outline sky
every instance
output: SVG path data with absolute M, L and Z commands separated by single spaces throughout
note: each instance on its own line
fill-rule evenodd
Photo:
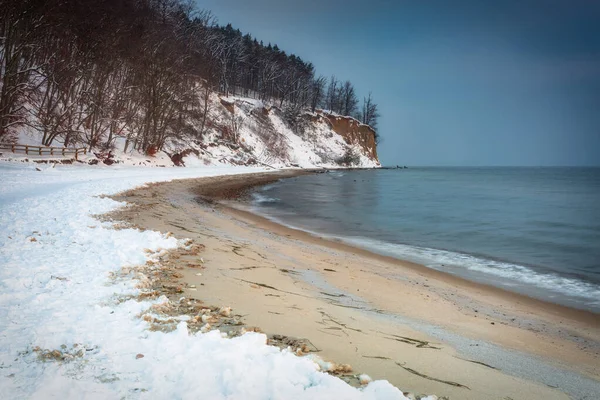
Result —
M 371 92 L 380 109 L 379 133 L 383 139 L 378 149 L 383 165 L 434 166 L 577 166 L 600 165 L 600 2 L 596 0 L 454 0 L 368 0 L 306 0 L 302 1 L 268 0 L 196 0 L 198 8 L 211 10 L 221 25 L 229 23 L 242 31 L 313 63 L 317 73 L 352 81 L 361 97 Z

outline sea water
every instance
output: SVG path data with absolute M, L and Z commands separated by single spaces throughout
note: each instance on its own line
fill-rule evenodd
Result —
M 493 285 L 559 304 L 600 312 L 600 168 L 445 168 L 437 167 L 382 170 L 336 171 L 287 179 L 258 189 L 253 195 L 253 210 L 286 225 L 329 237 L 333 237 L 378 253 L 412 261 L 472 280 Z

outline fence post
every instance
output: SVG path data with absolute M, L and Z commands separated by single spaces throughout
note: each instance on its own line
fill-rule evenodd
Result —
M 65 154 L 65 147 L 63 147 L 62 150 L 62 155 L 64 158 Z
M 28 155 L 28 147 L 30 146 L 26 145 L 25 148 L 26 155 Z
M 52 156 L 54 155 L 54 147 L 51 147 L 50 150 L 51 157 Z
M 12 144 L 12 153 L 15 153 L 15 146 L 16 145 Z
M 78 160 L 78 153 L 79 149 L 75 149 L 75 160 Z
M 42 148 L 40 145 L 39 150 L 39 155 L 42 156 Z

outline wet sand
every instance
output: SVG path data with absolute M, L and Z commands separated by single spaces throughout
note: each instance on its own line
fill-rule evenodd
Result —
M 115 216 L 140 228 L 171 232 L 178 238 L 190 238 L 205 246 L 201 254 L 204 268 L 200 276 L 195 268 L 183 268 L 181 281 L 187 297 L 196 298 L 210 304 L 230 306 L 242 316 L 246 324 L 260 327 L 264 332 L 307 339 L 321 358 L 351 365 L 356 373 L 366 373 L 375 379 L 387 379 L 406 392 L 431 393 L 456 399 L 553 399 L 580 398 L 600 393 L 600 317 L 596 314 L 547 303 L 492 287 L 472 282 L 419 265 L 376 254 L 279 225 L 247 211 L 243 202 L 237 201 L 249 188 L 303 172 L 285 172 L 176 181 L 146 186 L 113 198 L 134 204 Z

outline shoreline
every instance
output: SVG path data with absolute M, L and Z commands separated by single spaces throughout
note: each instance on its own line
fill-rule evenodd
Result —
M 546 309 L 558 315 L 563 315 L 568 319 L 591 324 L 595 329 L 600 329 L 600 313 L 551 302 L 499 287 L 465 278 L 461 276 L 438 270 L 418 263 L 392 256 L 384 255 L 368 249 L 350 244 L 341 240 L 324 236 L 301 229 L 289 226 L 252 211 L 246 201 L 247 193 L 257 187 L 264 186 L 282 179 L 311 174 L 316 172 L 311 170 L 303 171 L 291 170 L 282 175 L 266 176 L 254 180 L 239 182 L 236 176 L 230 186 L 226 184 L 224 189 L 222 184 L 217 192 L 210 186 L 193 191 L 199 196 L 220 206 L 227 213 L 259 227 L 279 234 L 296 236 L 300 240 L 314 244 L 324 245 L 332 248 L 373 258 L 392 263 L 412 269 L 416 272 L 435 278 L 444 280 L 471 290 L 483 289 L 493 293 L 503 299 L 511 301 L 515 301 Z
M 282 172 L 169 182 L 135 190 L 135 197 L 127 193 L 114 198 L 142 205 L 139 192 L 154 193 L 153 204 L 158 198 L 176 208 L 183 207 L 185 215 L 192 215 L 178 231 L 164 219 L 164 214 L 145 210 L 129 214 L 130 222 L 143 228 L 174 232 L 177 238 L 189 237 L 191 233 L 197 233 L 199 239 L 221 245 L 241 242 L 243 250 L 224 258 L 216 252 L 206 251 L 207 269 L 214 269 L 212 278 L 219 279 L 204 293 L 185 293 L 206 300 L 230 301 L 232 306 L 243 311 L 249 303 L 263 315 L 252 315 L 250 321 L 272 333 L 299 334 L 313 341 L 329 343 L 323 338 L 331 332 L 320 332 L 291 320 L 282 325 L 271 323 L 270 318 L 284 313 L 265 310 L 274 305 L 256 300 L 256 288 L 244 282 L 261 282 L 272 288 L 290 285 L 284 292 L 295 293 L 300 287 L 307 296 L 318 296 L 316 304 L 338 302 L 332 306 L 352 321 L 362 320 L 365 325 L 409 330 L 410 337 L 421 336 L 432 342 L 437 339 L 426 332 L 398 326 L 398 322 L 376 321 L 377 316 L 366 316 L 361 307 L 344 305 L 341 299 L 356 303 L 361 300 L 382 319 L 393 316 L 430 323 L 469 340 L 480 340 L 547 359 L 559 366 L 584 375 L 598 383 L 599 319 L 597 314 L 546 302 L 471 281 L 417 264 L 378 254 L 333 240 L 325 239 L 281 225 L 243 209 L 230 201 L 252 187 L 310 171 L 289 171 Z M 388 373 L 383 359 L 367 360 L 350 356 L 353 365 L 377 379 L 387 379 L 405 390 L 405 382 L 413 380 L 416 387 L 425 387 L 424 392 L 468 398 L 497 398 L 484 391 L 473 397 L 451 386 L 400 372 Z M 514 378 L 498 371 L 485 361 L 467 360 L 458 367 L 469 372 L 458 374 L 464 381 L 469 374 L 479 377 L 482 382 L 492 378 L 503 388 Z M 249 257 L 245 251 L 263 245 L 252 239 L 266 242 L 267 249 L 278 247 L 277 258 L 265 253 L 260 257 Z M 404 347 L 400 353 L 426 370 L 436 358 L 423 357 L 423 349 L 409 357 Z M 226 268 L 225 262 L 241 262 L 260 263 L 275 264 L 275 271 L 262 273 L 268 268 L 260 265 L 249 265 L 236 269 Z M 347 355 L 333 347 L 345 347 L 331 342 L 332 350 L 323 353 L 337 361 L 347 362 Z M 206 279 L 184 273 L 183 283 L 208 286 Z M 541 395 L 539 384 L 527 382 L 514 387 Z M 461 354 L 446 343 L 441 343 L 449 358 L 459 360 Z M 230 288 L 241 283 L 250 286 L 250 292 L 233 293 Z M 324 287 L 336 293 L 327 293 L 332 298 L 323 300 Z M 185 192 L 184 202 L 172 194 Z M 361 343 L 361 347 L 372 348 L 380 344 Z M 348 335 L 347 323 L 338 326 Z M 313 252 L 320 257 L 306 257 L 306 252 Z M 554 389 L 551 396 L 547 398 L 561 398 Z M 202 196 L 204 201 L 196 202 L 196 196 Z M 289 258 L 296 260 L 290 269 Z M 341 263 L 349 263 L 344 272 Z M 397 302 L 400 292 L 403 302 Z M 429 359 L 419 365 L 419 359 Z M 324 268 L 325 264 L 337 267 Z M 199 222 L 203 229 L 197 230 Z
M 475 227 L 462 231 L 460 226 L 448 225 L 445 229 L 438 224 L 430 225 L 429 217 L 441 220 L 446 217 L 436 210 L 437 196 L 430 195 L 422 199 L 433 207 L 429 210 L 411 202 L 411 196 L 404 198 L 400 188 L 398 194 L 404 203 L 413 204 L 421 219 L 412 216 L 411 208 L 388 196 L 381 198 L 390 203 L 386 209 L 380 208 L 360 218 L 361 210 L 350 204 L 346 210 L 337 203 L 351 200 L 329 198 L 329 183 L 335 187 L 337 195 L 354 181 L 368 182 L 369 189 L 360 189 L 366 182 L 351 190 L 352 196 L 358 195 L 353 191 L 374 190 L 389 186 L 388 179 L 395 180 L 396 174 L 335 174 L 288 180 L 256 190 L 250 201 L 229 203 L 233 207 L 264 217 L 277 224 L 334 242 L 339 242 L 374 253 L 417 264 L 462 278 L 468 281 L 479 283 L 572 309 L 588 311 L 600 316 L 600 283 L 590 269 L 594 262 L 588 256 L 594 251 L 592 237 L 583 238 L 581 255 L 573 254 L 568 258 L 562 253 L 561 240 L 572 240 L 569 233 L 556 232 L 549 238 L 550 231 L 540 231 L 541 239 L 557 245 L 544 248 L 542 241 L 539 245 L 524 233 L 519 232 L 526 219 L 523 215 L 511 229 L 501 224 L 496 228 L 480 219 L 495 218 L 494 216 L 477 215 L 469 224 L 483 224 L 480 232 Z M 448 218 L 457 218 L 463 207 L 444 205 Z M 443 239 L 451 230 L 462 238 L 450 237 Z M 391 212 L 396 216 L 386 223 L 386 214 Z M 583 257 L 588 257 L 588 267 L 581 267 Z M 294 201 L 295 195 L 306 197 L 306 201 Z M 435 177 L 444 169 L 431 168 Z M 397 214 L 402 212 L 405 223 L 398 219 Z M 408 177 L 406 182 L 412 184 L 415 177 Z M 409 229 L 412 234 L 403 233 L 403 229 Z M 514 240 L 520 235 L 524 235 L 523 240 Z M 324 198 L 323 209 L 318 204 Z M 375 226 L 371 219 L 378 219 Z M 318 195 L 310 194 L 314 190 Z
M 600 313 L 551 302 L 528 296 L 524 294 L 499 287 L 467 279 L 460 276 L 428 267 L 422 264 L 399 258 L 378 253 L 369 249 L 352 245 L 341 240 L 324 236 L 297 228 L 291 227 L 249 210 L 243 201 L 225 201 L 220 204 L 226 212 L 239 218 L 255 224 L 261 228 L 281 232 L 289 231 L 302 240 L 348 252 L 358 254 L 396 264 L 412 269 L 421 274 L 440 279 L 475 290 L 482 288 L 487 291 L 493 292 L 500 297 L 533 305 L 544 309 L 555 308 L 555 314 L 564 314 L 569 319 L 573 319 L 580 322 L 587 322 L 596 323 L 596 328 L 600 329 Z

